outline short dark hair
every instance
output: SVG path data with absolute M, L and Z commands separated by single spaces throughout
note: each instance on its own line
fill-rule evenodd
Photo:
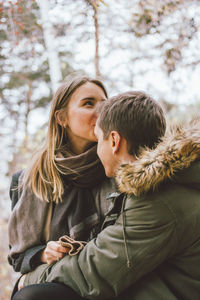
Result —
M 100 114 L 98 120 L 98 125 L 102 130 L 104 135 L 104 139 L 107 139 L 109 135 L 112 130 L 116 130 L 120 135 L 126 139 L 128 147 L 129 154 L 139 156 L 140 148 L 145 147 L 154 148 L 159 142 L 161 138 L 165 133 L 166 127 L 166 120 L 162 109 L 158 102 L 157 102 L 144 92 L 136 91 L 131 91 L 129 92 L 123 93 L 111 98 L 107 101 L 105 101 L 103 105 L 100 109 Z

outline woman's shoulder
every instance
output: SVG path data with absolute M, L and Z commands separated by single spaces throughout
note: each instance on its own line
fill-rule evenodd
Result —
M 24 170 L 21 170 L 17 172 L 12 175 L 12 178 L 10 186 L 10 190 L 9 192 L 10 198 L 12 202 L 12 210 L 13 208 L 17 202 L 18 200 L 18 189 L 19 179 L 22 174 Z
M 12 175 L 12 179 L 11 184 L 13 182 L 14 184 L 15 182 L 18 183 L 19 178 L 22 173 L 24 170 L 21 170 L 17 172 Z

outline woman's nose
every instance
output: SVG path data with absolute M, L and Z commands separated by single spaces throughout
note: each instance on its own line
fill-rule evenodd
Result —
M 94 112 L 96 115 L 96 117 L 98 117 L 101 109 L 102 103 L 102 101 L 98 101 L 96 104 L 94 111 Z

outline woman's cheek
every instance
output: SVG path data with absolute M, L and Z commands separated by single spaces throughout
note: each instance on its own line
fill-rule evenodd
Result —
M 93 132 L 94 137 L 94 141 L 98 142 L 98 140 L 94 133 Z

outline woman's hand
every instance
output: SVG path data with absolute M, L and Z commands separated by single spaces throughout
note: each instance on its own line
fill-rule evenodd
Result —
M 60 244 L 58 241 L 49 241 L 47 244 L 46 248 L 42 251 L 41 256 L 41 260 L 43 263 L 52 264 L 52 263 L 57 261 L 61 259 L 68 253 L 70 249 L 62 246 Z
M 24 282 L 26 275 L 25 273 L 20 279 L 18 285 L 18 290 L 21 290 L 24 286 Z

